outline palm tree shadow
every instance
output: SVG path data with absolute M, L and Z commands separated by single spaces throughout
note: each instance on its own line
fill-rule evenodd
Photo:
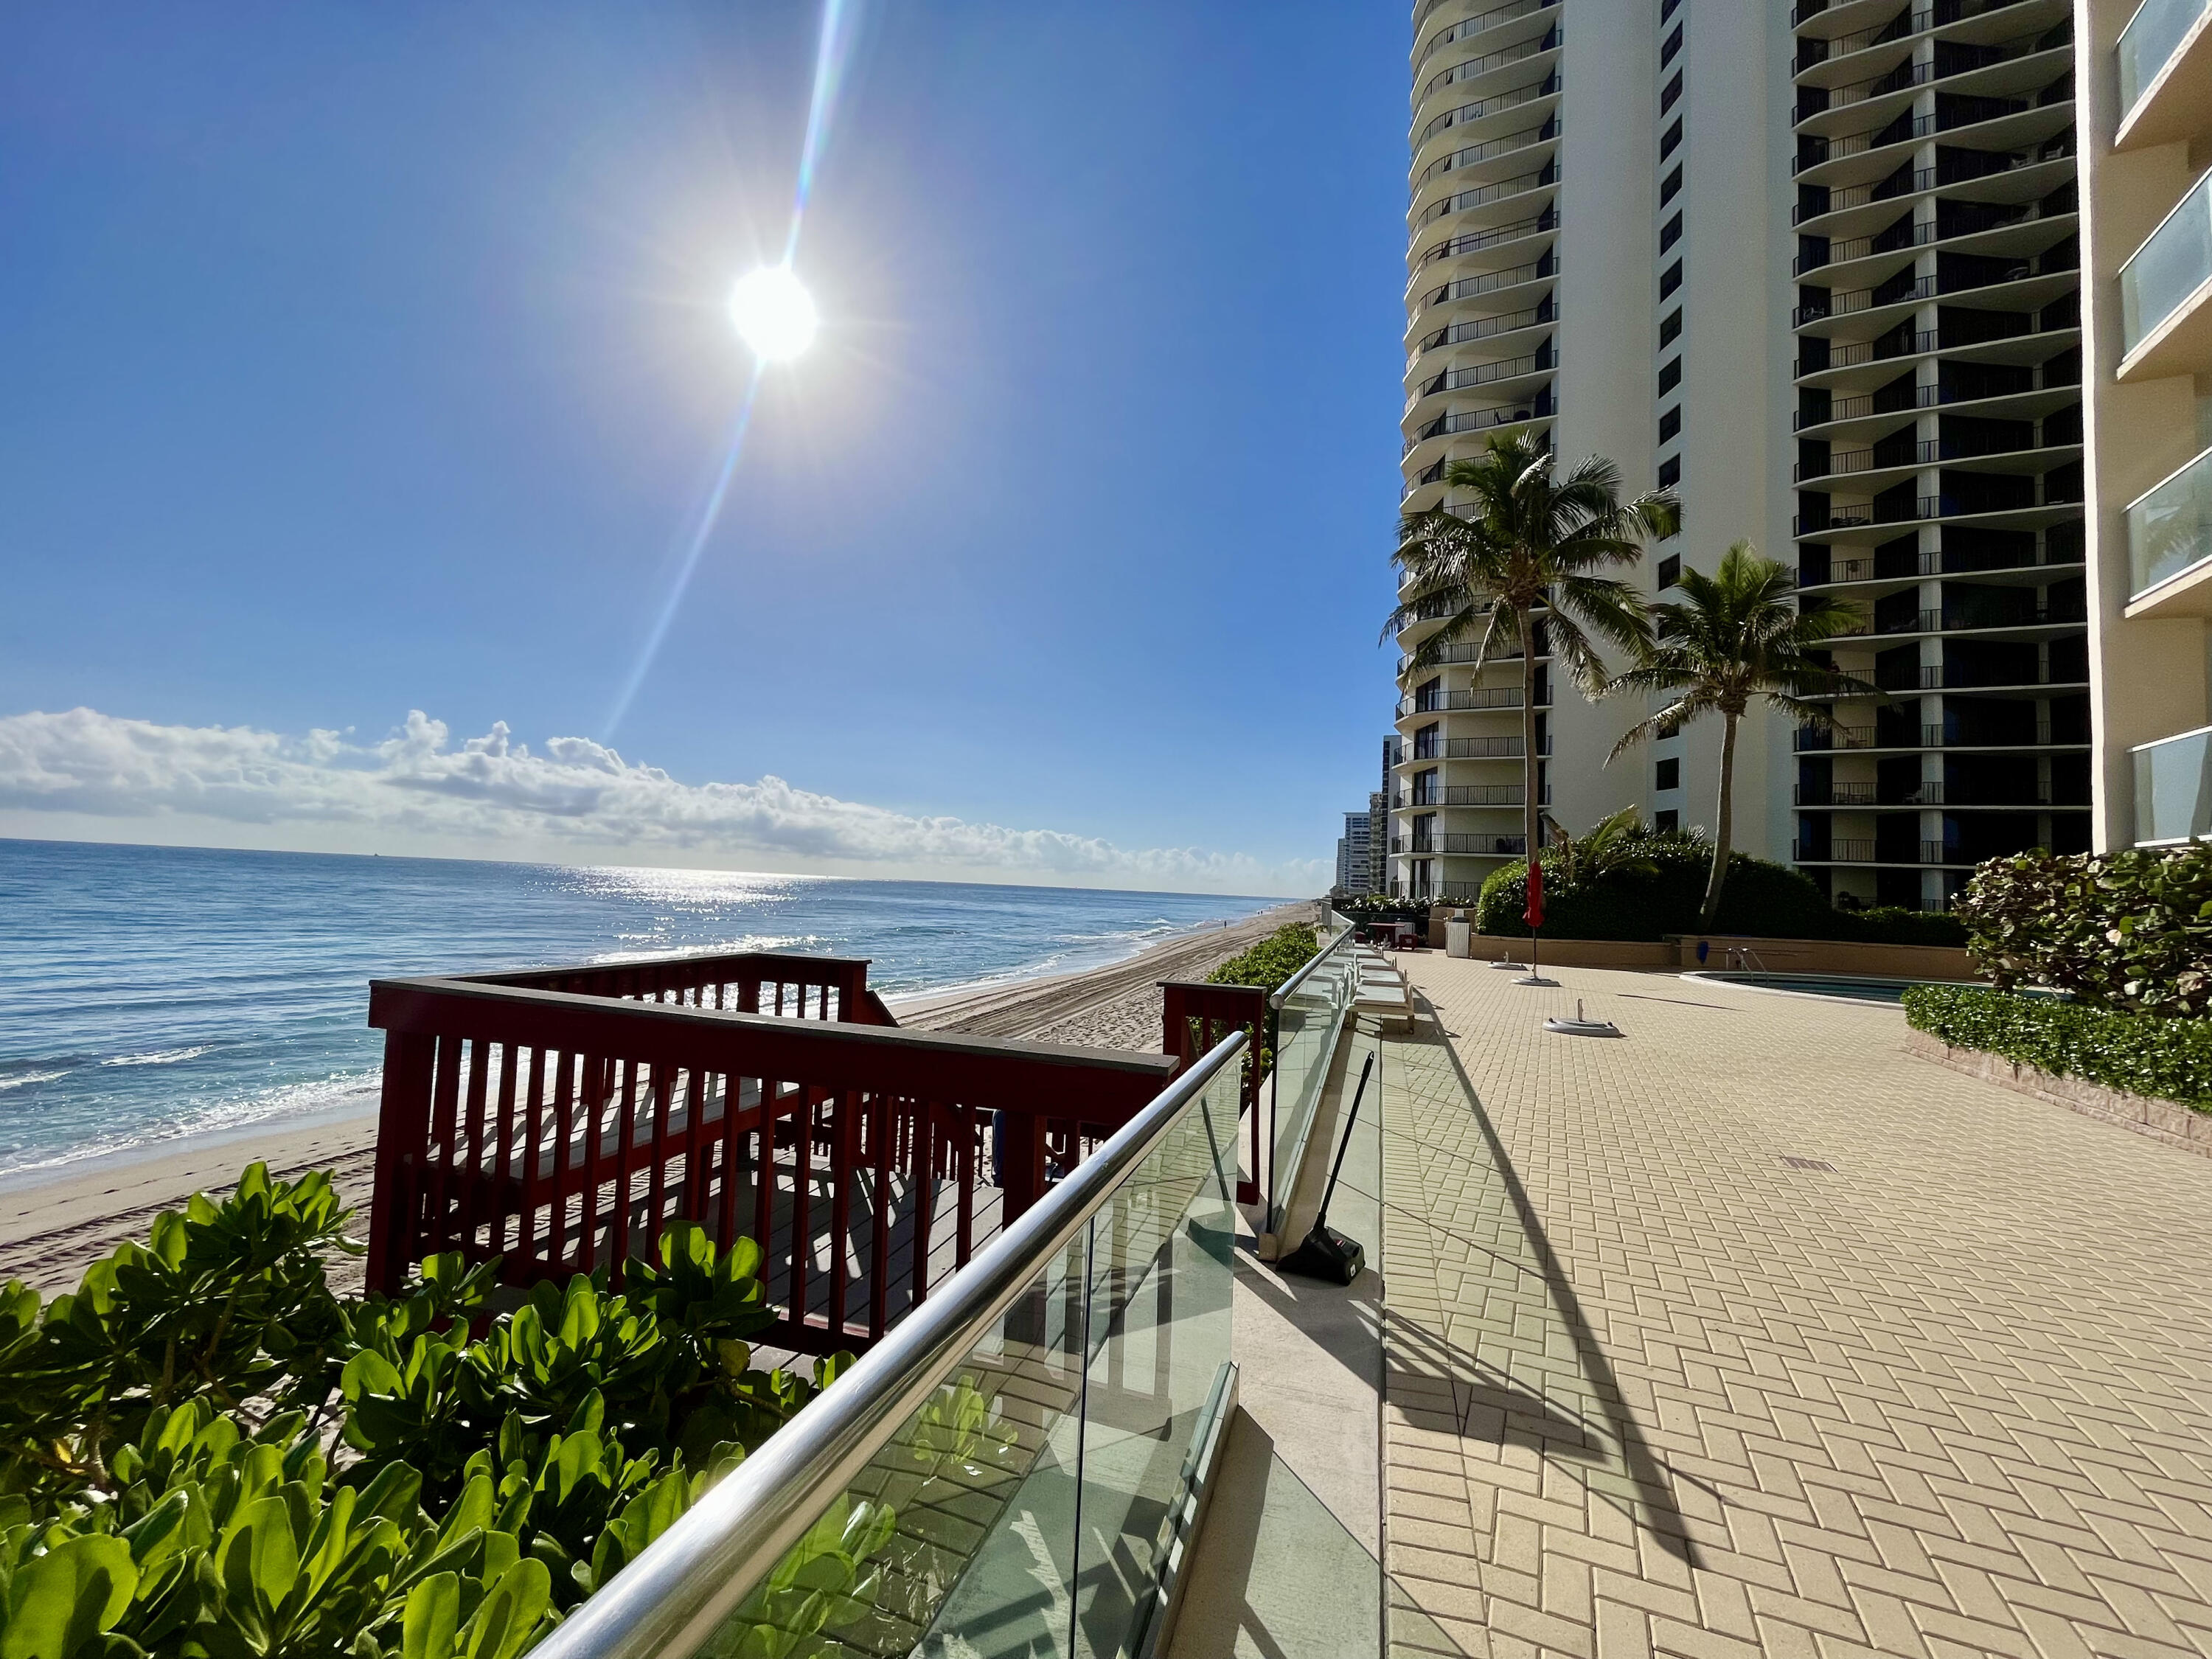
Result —
M 1563 1415 L 1510 1381 L 1459 1382 L 1459 1377 L 1498 1376 L 1495 1368 L 1409 1321 L 1406 1328 L 1443 1373 L 1472 1391 L 1472 1405 L 1487 1406 L 1503 1413 L 1506 1443 L 1528 1445 L 1545 1455 L 1578 1455 L 1578 1461 L 1595 1461 L 1606 1455 L 1602 1443 L 1592 1446 L 1592 1431 L 1612 1442 L 1638 1496 L 1633 1507 L 1661 1547 L 1691 1567 L 1701 1565 L 1665 1468 L 1626 1406 L 1617 1375 L 1583 1311 L 1574 1289 L 1514 1164 L 1452 1044 L 1438 1036 L 1431 1038 L 1448 1056 L 1537 1266 L 1552 1307 L 1569 1337 L 1577 1365 L 1603 1419 L 1601 1426 L 1589 1425 L 1577 1414 Z M 1429 998 L 1415 995 L 1437 1034 L 1444 1028 Z

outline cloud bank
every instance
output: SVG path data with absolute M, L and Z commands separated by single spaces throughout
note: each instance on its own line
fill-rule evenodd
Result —
M 347 733 L 318 729 L 298 737 L 241 727 L 169 726 L 79 709 L 0 716 L 0 833 L 39 834 L 40 826 L 115 825 L 120 838 L 593 862 L 614 861 L 1258 894 L 1309 894 L 1328 884 L 1319 861 L 1268 866 L 1246 856 L 1188 848 L 1126 849 L 1096 837 L 896 812 L 800 789 L 771 775 L 751 783 L 687 784 L 586 738 L 552 738 L 534 752 L 502 722 L 454 747 L 447 725 L 416 710 L 382 742 L 356 743 Z

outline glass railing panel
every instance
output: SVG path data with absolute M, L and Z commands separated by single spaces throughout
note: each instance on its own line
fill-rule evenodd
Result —
M 1212 1414 L 1224 1408 L 1231 1350 L 1237 1091 L 1234 1067 L 1218 1079 L 1092 1220 L 1090 1239 L 1089 1361 L 1084 1383 L 1073 1650 L 1082 1659 L 1118 1659 L 1138 1653 L 1160 1611 L 1159 1589 L 1185 1507 L 1192 1500 Z
M 1309 968 L 1277 994 L 1273 1004 L 1274 1013 L 1272 1133 L 1268 1202 L 1270 1231 L 1280 1223 L 1340 1034 L 1357 991 L 1357 968 L 1351 934 L 1334 940 Z
M 2136 843 L 2139 845 L 2178 842 L 2212 837 L 2212 726 L 2133 750 Z
M 2157 228 L 2121 268 L 2119 280 L 2123 313 L 2123 349 L 2131 351 L 2167 320 L 2212 275 L 2212 173 L 2202 177 L 2171 215 Z
M 1086 1240 L 1079 1237 L 1035 1276 L 996 1325 L 842 1492 L 825 1492 L 815 1523 L 701 1650 L 701 1659 L 764 1659 L 799 1652 L 825 1659 L 968 1653 L 947 1632 L 991 1627 L 1006 1643 L 974 1650 L 1066 1655 L 1070 1628 L 1066 1589 L 1074 1571 L 1085 1321 L 1087 1310 Z
M 2122 122 L 2131 115 L 2142 96 L 2208 7 L 2205 0 L 2145 0 L 2123 30 L 2117 49 Z
M 2140 594 L 2212 558 L 2212 449 L 2209 449 L 2129 506 L 2125 514 L 2129 553 L 2131 596 Z

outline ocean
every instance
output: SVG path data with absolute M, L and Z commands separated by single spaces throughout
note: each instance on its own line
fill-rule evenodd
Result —
M 870 984 L 886 996 L 1083 969 L 1125 957 L 1167 935 L 1250 915 L 1279 900 L 1085 890 L 0 840 L 0 1183 L 15 1185 L 85 1158 L 158 1152 L 161 1143 L 188 1136 L 295 1127 L 374 1109 L 382 1037 L 364 1024 L 370 977 L 636 957 L 690 951 L 778 950 L 871 957 Z

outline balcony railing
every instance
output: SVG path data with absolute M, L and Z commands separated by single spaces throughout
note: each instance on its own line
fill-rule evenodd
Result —
M 1434 787 L 1425 793 L 1398 798 L 1394 803 L 1394 810 L 1416 810 L 1430 807 L 1518 807 L 1525 805 L 1525 787 L 1519 784 L 1449 785 Z M 1551 793 L 1547 787 L 1540 795 L 1540 804 L 1549 805 Z
M 2060 567 L 2083 562 L 2083 550 L 2077 544 L 2044 547 L 2026 556 L 1972 556 L 1957 551 L 1923 550 L 1905 554 L 1831 558 L 1823 563 L 1808 560 L 1791 570 L 1796 585 L 1807 588 L 1876 580 L 1910 580 L 1926 576 L 1983 574 L 1996 571 Z
M 1914 847 L 1892 847 L 1885 851 L 1874 838 L 1836 838 L 1825 844 L 1792 840 L 1792 861 L 1798 863 L 1840 863 L 1939 866 L 1949 864 L 1967 864 L 1974 861 L 1941 842 L 1922 841 Z
M 1548 354 L 1534 354 L 1511 359 L 1462 367 L 1440 373 L 1419 387 L 1406 401 L 1408 412 L 1424 398 L 1518 377 L 1547 369 L 1552 366 Z
M 2058 470 L 2045 475 L 2042 500 L 2001 501 L 1955 495 L 1904 498 L 1893 503 L 1832 507 L 1826 514 L 1793 514 L 1793 534 L 1802 537 L 1818 536 L 1830 531 L 1927 520 L 1975 517 L 2079 505 L 2080 495 L 2057 494 L 2057 488 L 2077 489 L 2078 484 L 2051 485 Z
M 1550 141 L 1559 134 L 1556 114 L 1538 126 L 1527 128 L 1448 154 L 1431 163 L 1418 176 L 1413 187 L 1417 192 L 1436 178 L 1463 167 Z
M 1510 3 L 1492 9 L 1450 26 L 1428 40 L 1422 48 L 1419 63 L 1425 65 L 1429 57 L 1444 46 L 1559 3 L 1559 0 L 1510 0 Z M 1424 0 L 1416 15 L 1414 25 L 1416 32 L 1446 0 Z
M 1424 228 L 1438 218 L 1545 189 L 1557 181 L 1556 165 L 1548 165 L 1541 169 L 1466 191 L 1441 199 L 1423 212 L 1415 228 Z
M 2207 0 L 2144 0 L 2122 32 L 2116 52 L 2119 86 L 2120 123 L 2124 125 L 2172 55 L 2208 9 Z
M 1804 482 L 1823 477 L 1898 468 L 1926 466 L 1948 461 L 2033 453 L 2039 449 L 2075 447 L 2075 443 L 1998 443 L 1984 441 L 1938 438 L 1888 448 L 1881 447 L 1832 452 L 1826 461 L 1793 464 L 1792 482 Z
M 544 1640 L 538 1659 L 691 1659 L 700 1654 L 1152 1651 L 1171 1563 L 1188 1552 L 1199 1496 L 1224 1437 L 1235 1377 L 1232 1344 L 1237 1079 L 1247 1037 L 1227 1037 L 1130 1119 L 944 1286 Z M 845 1631 L 865 1635 L 861 1650 L 836 1640 Z
M 1899 13 L 1884 24 L 1820 40 L 1817 44 L 1826 49 L 1815 57 L 1802 56 L 1793 62 L 1793 73 L 1802 73 L 1814 64 L 1879 44 L 1886 44 L 2024 2 L 2021 0 L 1942 0 L 1942 3 L 1920 10 Z
M 1404 442 L 1402 453 L 1409 455 L 1419 444 L 1436 437 L 1498 428 L 1535 419 L 1547 418 L 1551 413 L 1549 397 L 1540 395 L 1528 403 L 1444 414 L 1426 423 Z
M 1561 90 L 1563 76 L 1555 70 L 1539 83 L 1510 89 L 1442 113 L 1427 123 L 1413 138 L 1415 149 L 1439 133 L 1554 94 Z
M 781 1314 L 768 1340 L 806 1352 L 866 1346 L 963 1263 L 990 1232 L 1038 1200 L 1049 1165 L 1065 1172 L 1159 1091 L 1165 1058 L 902 1032 L 866 988 L 865 962 L 752 953 L 542 972 L 373 982 L 369 1023 L 387 1033 L 367 1273 L 371 1289 L 398 1291 L 408 1264 L 445 1250 L 501 1263 L 501 1278 L 515 1285 L 605 1268 L 619 1285 L 628 1260 L 673 1218 L 693 1220 L 725 1240 L 747 1231 L 763 1251 L 759 1277 Z
M 1537 307 L 1516 312 L 1462 321 L 1435 331 L 1421 338 L 1408 360 L 1409 369 L 1420 356 L 1443 347 L 1487 337 L 1558 319 L 1560 309 L 1556 299 Z M 1534 266 L 1524 268 L 1534 275 Z M 1528 280 L 1524 276 L 1515 280 Z
M 2016 808 L 2048 807 L 2055 804 L 2051 792 L 2043 789 L 2002 790 L 1951 789 L 1944 781 L 1925 781 L 1908 788 L 1887 790 L 1871 783 L 1835 783 L 1826 787 L 1799 786 L 1793 792 L 1794 804 L 1806 807 L 1978 807 Z
M 1396 707 L 1397 715 L 1403 716 L 1431 713 L 1519 709 L 1523 702 L 1522 690 L 1515 686 L 1413 694 L 1401 699 Z M 1549 707 L 1548 698 L 1540 694 L 1538 707 Z
M 1541 36 L 1463 61 L 1431 78 L 1415 94 L 1416 106 L 1446 87 L 1468 81 L 1559 47 L 1563 42 L 1564 25 L 1556 23 Z
M 2123 352 L 2131 352 L 2185 306 L 2212 276 L 2212 172 L 2206 173 L 2122 266 L 2119 273 Z
M 1793 749 L 1801 754 L 1841 750 L 1887 749 L 2014 749 L 2051 746 L 2087 748 L 2087 739 L 2054 744 L 2053 727 L 2047 720 L 2034 724 L 2032 736 L 2024 731 L 2008 735 L 1984 734 L 1967 736 L 1948 734 L 1942 725 L 1925 725 L 1898 730 L 1873 726 L 1842 726 L 1833 728 L 1800 727 L 1793 734 Z
M 2130 505 L 2125 514 L 2129 549 L 2131 596 L 2142 594 L 2212 560 L 2212 449 L 2207 449 Z
M 1910 397 L 1886 392 L 1832 399 L 1826 413 L 1803 410 L 1793 413 L 1793 429 L 1802 430 L 1808 428 L 1879 415 L 2027 395 L 2043 391 L 2075 388 L 2081 383 L 2078 370 L 2050 375 L 2042 366 L 2031 372 L 2028 385 L 2013 391 L 1987 392 L 1938 385 L 1919 385 L 1906 389 Z M 1934 331 L 1929 331 L 1928 349 L 1934 349 Z
M 1425 842 L 1401 836 L 1392 839 L 1390 848 L 1392 854 L 1486 856 L 1525 856 L 1526 836 L 1437 834 Z
M 1425 749 L 1417 743 L 1407 758 L 1412 763 L 1453 759 L 1516 759 L 1523 757 L 1522 738 L 1517 736 L 1437 738 Z M 1552 750 L 1547 738 L 1539 744 L 1539 754 L 1548 755 Z
M 1875 77 L 1824 89 L 1827 96 L 1801 101 L 1796 115 L 1800 122 L 1819 113 L 1984 70 L 2071 45 L 2071 30 L 2063 24 L 2056 28 L 2021 34 L 2000 42 L 1952 46 L 1952 58 L 1906 61 Z
M 2176 844 L 2212 837 L 2212 726 L 2207 726 L 2133 749 L 2135 841 L 2137 845 Z

